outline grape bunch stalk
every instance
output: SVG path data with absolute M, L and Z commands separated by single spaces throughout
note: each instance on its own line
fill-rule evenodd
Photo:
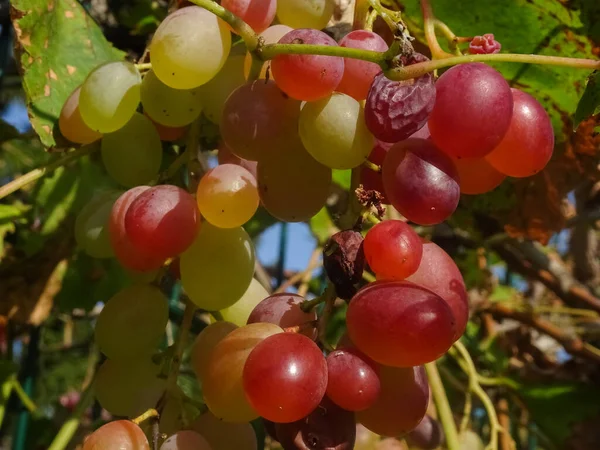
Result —
M 96 344 L 106 357 L 97 374 L 94 393 L 104 409 L 125 419 L 106 423 L 83 442 L 84 450 L 151 448 L 144 426 L 145 411 L 157 411 L 159 434 L 152 437 L 162 450 L 252 450 L 258 447 L 250 422 L 261 417 L 267 432 L 286 449 L 353 449 L 357 422 L 380 436 L 410 437 L 424 448 L 436 448 L 442 438 L 439 424 L 427 414 L 430 392 L 426 371 L 460 339 L 468 323 L 469 307 L 464 280 L 456 264 L 442 248 L 418 235 L 413 225 L 437 225 L 452 216 L 462 195 L 477 195 L 492 191 L 508 177 L 529 177 L 543 170 L 553 154 L 554 134 L 548 114 L 534 97 L 511 86 L 487 61 L 524 61 L 523 55 L 504 54 L 491 33 L 463 40 L 469 47 L 449 55 L 437 44 L 430 7 L 424 0 L 425 32 L 433 59 L 414 50 L 399 12 L 387 10 L 376 0 L 357 5 L 355 28 L 338 42 L 323 31 L 335 9 L 331 0 L 200 0 L 184 2 L 159 25 L 149 46 L 150 63 L 115 61 L 96 67 L 65 102 L 58 125 L 63 136 L 74 144 L 87 145 L 98 141 L 103 168 L 122 189 L 98 193 L 78 215 L 75 233 L 78 245 L 94 258 L 114 258 L 138 280 L 106 302 L 95 327 Z M 347 213 L 354 226 L 330 236 L 322 255 L 329 282 L 321 296 L 308 300 L 298 293 L 271 293 L 254 278 L 256 258 L 253 241 L 244 227 L 261 207 L 279 221 L 298 222 L 313 218 L 326 204 L 331 192 L 332 170 L 352 170 L 353 179 Z M 193 341 L 190 363 L 202 389 L 206 412 L 191 420 L 183 414 L 185 397 L 176 383 L 186 336 L 196 308 L 211 313 L 214 320 Z M 168 319 L 168 302 L 160 283 L 166 278 L 179 279 L 188 302 L 178 341 L 167 352 L 157 353 Z M 325 338 L 327 322 L 339 299 L 347 301 L 346 332 L 334 350 Z M 218 165 L 209 168 L 201 140 L 201 116 L 219 128 Z M 459 449 L 453 421 L 442 417 L 447 448 Z M 391 41 L 372 31 L 373 18 L 379 14 L 391 29 Z M 592 67 L 576 60 L 532 58 L 527 62 Z M 401 218 L 382 220 L 384 205 Z M 165 164 L 165 148 L 176 150 L 176 159 Z M 433 70 L 451 67 L 438 76 Z

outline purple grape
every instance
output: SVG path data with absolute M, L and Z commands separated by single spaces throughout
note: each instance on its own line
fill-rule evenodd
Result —
M 444 436 L 443 431 L 439 422 L 428 415 L 426 415 L 416 428 L 409 433 L 406 437 L 407 440 L 410 444 L 424 450 L 433 450 L 437 448 L 441 445 Z

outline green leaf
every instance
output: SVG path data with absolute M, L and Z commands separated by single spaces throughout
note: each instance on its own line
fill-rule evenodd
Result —
M 16 230 L 16 224 L 25 221 L 25 220 L 22 214 L 30 208 L 20 203 L 16 203 L 11 205 L 0 204 L 0 262 L 4 255 L 4 237 L 9 233 L 14 233 Z
M 12 361 L 8 360 L 0 360 L 0 385 L 4 383 L 8 378 L 17 373 L 19 366 Z
M 575 130 L 582 121 L 593 115 L 600 113 L 600 72 L 596 71 L 591 75 L 590 75 L 584 92 L 578 104 L 573 120 L 574 120 L 573 126 Z
M 351 187 L 351 176 L 352 170 L 336 170 L 338 169 L 332 171 L 332 177 L 333 183 L 339 185 L 342 189 L 347 190 Z
M 89 72 L 101 63 L 124 58 L 124 53 L 115 49 L 105 38 L 101 30 L 76 0 L 12 0 L 13 23 L 16 33 L 17 58 L 23 73 L 23 84 L 32 125 L 44 145 L 50 147 L 57 145 L 54 132 L 62 106 L 67 98 L 77 86 L 81 84 Z

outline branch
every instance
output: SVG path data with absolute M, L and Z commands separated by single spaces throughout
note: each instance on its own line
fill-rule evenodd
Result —
M 458 439 L 458 435 L 451 408 L 435 361 L 425 365 L 426 370 L 429 383 L 438 414 L 438 417 L 444 431 L 447 450 L 460 450 L 460 443 Z
M 421 0 L 421 8 L 424 21 L 424 31 L 426 40 L 434 59 L 444 59 L 451 55 L 444 51 L 439 44 L 435 32 L 435 28 L 436 20 L 428 0 Z
M 262 60 L 269 60 L 280 54 L 302 54 L 317 55 L 336 56 L 357 59 L 372 62 L 378 64 L 383 68 L 387 68 L 386 57 L 388 52 L 380 52 L 346 47 L 322 45 L 304 44 L 269 44 L 256 49 Z
M 186 305 L 182 321 L 179 329 L 179 333 L 176 341 L 174 345 L 173 356 L 167 380 L 166 392 L 167 392 L 173 389 L 177 382 L 177 378 L 179 374 L 180 367 L 182 360 L 183 354 L 188 338 L 196 307 L 189 299 L 186 299 Z

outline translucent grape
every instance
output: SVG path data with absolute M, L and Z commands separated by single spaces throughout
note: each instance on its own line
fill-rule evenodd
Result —
M 421 239 L 413 229 L 403 221 L 397 220 L 384 220 L 373 227 L 367 232 L 364 242 L 364 252 L 369 265 L 378 278 L 401 280 L 411 275 L 418 269 L 423 253 L 423 245 Z
M 317 320 L 317 315 L 314 309 L 309 312 L 304 312 L 299 306 L 306 300 L 302 296 L 290 293 L 277 293 L 265 298 L 255 306 L 247 319 L 247 324 L 262 322 L 272 323 L 284 328 L 300 327 L 300 332 L 308 337 L 316 339 L 316 329 L 314 325 L 310 326 L 309 324 Z
M 120 129 L 127 124 L 132 117 L 140 101 L 140 95 L 141 75 L 132 63 L 122 61 L 105 63 L 92 71 L 81 86 L 79 101 L 79 109 L 83 120 L 88 127 L 95 131 L 102 133 L 110 133 Z
M 158 133 L 149 119 L 136 112 L 127 123 L 120 129 L 103 137 L 101 145 L 101 154 L 103 163 L 109 175 L 120 184 L 126 187 L 131 187 L 147 183 L 158 176 L 162 160 L 162 145 Z
M 222 6 L 236 15 L 249 24 L 256 33 L 260 33 L 266 29 L 271 23 L 275 17 L 277 4 L 277 0 L 222 0 L 221 5 Z
M 188 124 L 194 121 L 200 114 L 202 109 L 200 104 L 199 89 L 175 89 L 166 85 L 158 79 L 153 71 L 149 71 L 144 76 L 141 87 L 141 100 L 144 111 L 152 120 L 166 126 L 173 127 L 180 127 Z
M 379 65 L 371 62 L 348 58 L 344 58 L 344 73 L 341 81 L 335 90 L 351 96 L 359 101 L 366 99 L 370 87 L 375 77 L 381 70 Z M 388 46 L 384 40 L 377 34 L 367 30 L 353 30 L 339 41 L 340 47 L 354 48 L 380 52 L 384 52 L 388 50 Z
M 248 287 L 253 277 L 255 260 L 254 249 L 251 239 L 243 228 L 223 229 L 204 223 L 194 243 L 180 258 L 181 278 L 183 287 L 193 302 L 202 309 L 216 311 L 230 306 L 240 299 Z
M 344 60 L 340 57 L 321 55 L 311 55 L 279 54 L 271 62 L 272 75 L 280 89 L 293 98 L 306 101 L 314 101 L 330 95 L 335 89 L 341 80 L 344 72 Z M 325 33 L 312 29 L 298 29 L 288 33 L 279 40 L 280 44 L 292 44 L 302 43 L 307 44 L 337 46 L 336 42 Z
M 182 430 L 167 438 L 160 447 L 160 450 L 214 450 L 203 436 L 194 431 L 188 430 Z
M 277 2 L 277 17 L 281 23 L 294 28 L 308 28 L 321 29 L 325 27 L 333 15 L 334 7 L 334 2 L 331 0 L 284 0 Z
M 215 76 L 223 66 L 231 48 L 231 36 L 227 24 L 212 13 L 197 6 L 188 6 L 180 9 L 169 15 L 160 25 L 153 36 L 150 48 L 153 69 L 159 79 L 168 86 L 178 89 L 193 89 L 207 82 Z
M 375 171 L 368 167 L 364 166 L 360 170 L 360 182 L 365 190 L 374 190 L 379 192 L 383 196 L 382 203 L 386 204 L 390 203 L 386 196 L 381 172 Z M 389 149 L 393 145 L 379 140 L 375 140 L 375 144 L 372 149 L 368 157 L 369 161 L 377 165 L 381 166 Z
M 513 177 L 525 177 L 533 175 L 542 170 L 551 158 L 554 146 L 554 134 L 551 121 L 543 106 L 532 96 L 517 89 L 511 89 L 514 107 L 511 121 L 508 130 L 500 142 L 486 158 L 495 169 L 504 174 Z
M 216 345 L 230 333 L 238 327 L 232 323 L 224 321 L 218 321 L 208 326 L 201 331 L 196 338 L 192 347 L 191 356 L 191 365 L 197 377 L 201 382 L 204 379 L 212 352 Z
M 423 225 L 428 225 L 440 223 L 449 217 L 457 207 L 460 197 L 460 189 L 457 171 L 451 159 L 428 140 L 411 138 L 396 144 L 390 148 L 382 165 L 382 176 L 386 195 L 392 205 L 410 221 Z
M 81 144 L 88 144 L 101 138 L 102 134 L 93 130 L 85 124 L 81 116 L 79 106 L 79 102 L 81 87 L 78 87 L 67 99 L 62 108 L 59 118 L 59 128 L 63 136 L 71 142 Z
M 81 210 L 76 219 L 75 224 L 75 239 L 77 243 L 86 253 L 95 258 L 107 258 L 115 255 L 110 244 L 110 238 L 108 229 L 108 225 L 113 205 L 122 192 L 118 191 L 109 191 L 98 195 L 94 198 Z
M 297 125 L 300 112 L 300 102 L 289 98 L 271 81 L 261 80 L 245 84 L 234 91 L 227 100 L 224 107 L 220 128 L 222 137 L 227 145 L 237 156 L 251 160 L 258 160 L 263 156 L 271 157 L 275 153 L 280 151 L 290 139 L 290 133 L 297 133 Z
M 222 164 L 208 171 L 201 179 L 198 185 L 196 198 L 201 213 L 206 220 L 217 227 L 226 228 L 232 228 L 241 226 L 251 219 L 259 206 L 259 198 L 256 179 L 251 173 L 240 165 L 228 164 Z
M 219 164 L 234 164 L 239 165 L 249 171 L 253 175 L 256 180 L 257 176 L 257 162 L 244 159 L 237 156 L 231 152 L 231 151 L 224 142 L 220 142 L 217 156 Z
M 254 279 L 253 278 L 244 295 L 231 306 L 220 311 L 224 321 L 225 320 L 240 326 L 246 325 L 249 317 L 258 304 L 269 296 L 268 293 L 261 283 Z
M 438 148 L 452 156 L 459 157 L 481 157 L 492 151 L 500 142 L 507 131 L 510 123 L 513 109 L 513 102 L 510 87 L 498 71 L 482 63 L 468 63 L 455 66 L 447 70 L 436 82 L 436 101 L 428 123 L 432 139 Z
M 220 420 L 208 411 L 199 417 L 191 426 L 193 430 L 201 434 L 208 442 L 213 450 L 257 450 L 257 440 L 252 426 L 248 423 L 228 423 Z
M 171 185 L 158 185 L 143 192 L 132 202 L 125 215 L 125 228 L 127 236 L 132 245 L 140 249 L 154 257 L 163 260 L 178 255 L 189 247 L 195 239 L 200 227 L 200 215 L 194 198 L 181 188 Z
M 318 161 L 322 164 L 333 169 L 350 169 L 358 166 L 366 160 L 374 144 L 374 139 L 364 123 L 364 110 L 358 101 L 347 95 L 339 93 L 333 93 L 332 95 L 313 102 L 307 102 L 302 109 L 299 122 L 299 134 L 306 150 Z
M 228 422 L 243 423 L 254 419 L 259 416 L 247 400 L 242 381 L 242 375 L 248 356 L 254 348 L 266 338 L 275 334 L 284 332 L 281 328 L 273 324 L 259 323 L 244 326 L 233 331 L 217 344 L 210 357 L 206 374 L 203 380 L 203 392 L 205 401 L 212 414 L 219 418 Z
M 110 450 L 118 448 L 120 450 L 150 450 L 150 445 L 144 433 L 139 426 L 132 422 L 127 420 L 117 420 L 107 423 L 96 430 L 83 442 L 83 450 Z
M 293 30 L 291 27 L 281 24 L 277 24 L 271 26 L 262 32 L 260 33 L 265 45 L 277 43 L 284 35 Z M 244 62 L 244 73 L 246 77 L 248 77 L 252 63 L 252 55 L 247 51 Z M 267 72 L 270 71 L 270 60 L 263 63 L 259 76 L 259 79 L 263 79 L 267 77 Z
M 158 377 L 160 367 L 152 363 L 149 358 L 137 358 L 120 361 L 106 360 L 99 369 L 96 376 L 95 387 L 96 398 L 102 407 L 114 415 L 131 417 L 135 417 L 154 407 L 163 394 L 166 387 L 166 379 Z
M 443 440 L 443 431 L 439 422 L 428 415 L 426 415 L 416 428 L 409 433 L 406 438 L 410 444 L 424 450 L 435 450 L 440 446 Z
M 477 195 L 489 192 L 499 186 L 506 177 L 506 176 L 495 169 L 487 160 L 487 158 L 452 158 L 457 171 L 460 182 L 460 190 L 462 194 Z
M 425 415 L 429 401 L 429 387 L 423 366 L 404 368 L 396 368 L 381 366 L 379 372 L 381 384 L 381 392 L 375 404 L 366 410 L 357 413 L 357 420 L 368 429 L 380 435 L 393 437 L 402 436 L 416 427 Z
M 95 329 L 95 339 L 100 350 L 111 359 L 129 359 L 137 356 L 150 355 L 155 352 L 163 336 L 168 319 L 168 300 L 160 290 L 154 286 L 143 284 L 136 284 L 123 289 L 107 302 L 99 316 Z
M 452 311 L 444 300 L 428 289 L 406 281 L 380 281 L 366 286 L 354 296 L 348 307 L 346 320 L 349 337 L 359 350 L 378 363 L 396 367 L 406 367 L 419 365 L 433 361 L 445 353 L 453 342 L 456 330 Z
M 452 258 L 441 248 L 434 243 L 430 242 L 423 244 L 423 255 L 419 267 L 416 272 L 406 279 L 418 285 L 423 286 L 440 296 L 448 305 L 452 311 L 454 318 L 456 332 L 454 338 L 456 341 L 463 333 L 467 324 L 469 312 L 468 298 L 464 281 L 462 276 L 458 268 Z
M 226 60 L 224 65 L 215 77 L 206 83 L 199 87 L 199 91 L 204 115 L 212 122 L 216 124 L 220 124 L 222 119 L 225 102 L 231 93 L 246 82 L 246 78 L 244 72 L 244 63 L 245 59 L 244 55 L 238 54 L 232 54 Z
M 306 220 L 315 215 L 324 205 L 329 194 L 331 183 L 331 169 L 319 163 L 307 153 L 300 142 L 292 142 L 286 147 L 281 148 L 267 159 L 258 162 L 258 180 L 259 194 L 263 205 L 272 216 L 288 222 L 298 222 Z

